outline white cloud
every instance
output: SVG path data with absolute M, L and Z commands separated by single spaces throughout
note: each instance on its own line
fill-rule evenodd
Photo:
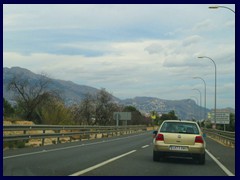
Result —
M 206 19 L 200 22 L 196 23 L 192 29 L 192 31 L 196 32 L 203 31 L 209 31 L 215 28 L 216 28 L 216 24 L 215 26 L 214 24 L 210 19 Z
M 188 37 L 184 39 L 182 45 L 185 46 L 190 46 L 198 43 L 203 39 L 198 35 L 194 35 L 189 37 Z
M 206 80 L 208 87 L 208 99 L 212 98 L 214 91 L 214 81 L 213 64 L 207 60 L 196 58 L 201 55 L 208 56 L 216 60 L 218 69 L 219 95 L 219 101 L 228 104 L 219 104 L 220 107 L 230 106 L 234 107 L 235 96 L 227 92 L 234 92 L 235 78 L 235 45 L 233 29 L 235 23 L 230 15 L 215 15 L 208 9 L 208 5 L 172 5 L 167 5 L 4 5 L 4 42 L 3 63 L 4 67 L 21 66 L 37 73 L 45 72 L 53 78 L 68 80 L 78 83 L 100 88 L 104 87 L 118 97 L 123 98 L 148 95 L 166 99 L 185 99 L 194 94 L 191 87 L 202 88 L 202 83 L 192 79 L 192 76 L 201 76 Z M 208 107 L 213 107 L 213 102 L 209 99 Z

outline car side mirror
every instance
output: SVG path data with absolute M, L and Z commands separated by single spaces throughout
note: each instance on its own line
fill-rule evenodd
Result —
M 158 132 L 156 129 L 154 132 L 153 130 L 153 138 L 155 138 Z
M 203 133 L 203 137 L 205 140 L 207 136 L 206 133 Z

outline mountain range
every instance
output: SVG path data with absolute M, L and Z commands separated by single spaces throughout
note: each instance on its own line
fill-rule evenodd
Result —
M 138 97 L 126 99 L 122 100 L 114 96 L 112 96 L 113 101 L 119 104 L 126 106 L 133 106 L 143 113 L 147 114 L 154 110 L 160 114 L 164 113 L 168 113 L 170 111 L 174 110 L 177 116 L 182 119 L 193 119 L 191 118 L 200 119 L 203 117 L 204 112 L 204 108 L 197 105 L 192 99 L 174 100 L 165 100 L 153 97 Z M 72 105 L 70 104 L 78 103 L 83 100 L 86 94 L 89 93 L 93 95 L 98 93 L 100 90 L 96 88 L 88 86 L 76 84 L 74 82 L 48 78 L 51 80 L 51 84 L 50 88 L 54 89 L 60 92 L 61 97 L 64 99 L 66 105 Z M 38 74 L 36 74 L 27 69 L 22 68 L 18 67 L 14 67 L 10 68 L 4 67 L 3 70 L 3 97 L 11 103 L 14 103 L 14 97 L 11 91 L 7 90 L 7 86 L 13 77 L 21 76 L 25 78 L 30 79 L 33 81 L 39 78 L 41 76 Z M 210 111 L 209 109 L 206 109 L 206 113 Z

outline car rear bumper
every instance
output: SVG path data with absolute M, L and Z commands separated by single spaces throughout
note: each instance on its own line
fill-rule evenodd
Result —
M 190 156 L 194 154 L 204 154 L 205 152 L 205 147 L 203 146 L 186 146 L 188 147 L 187 150 L 182 151 L 178 150 L 170 150 L 170 146 L 172 145 L 163 145 L 165 146 L 154 145 L 154 146 L 153 150 L 156 151 L 161 152 L 165 154 L 173 154 L 171 155 L 175 154 L 184 155 L 184 156 L 186 155 L 190 155 Z

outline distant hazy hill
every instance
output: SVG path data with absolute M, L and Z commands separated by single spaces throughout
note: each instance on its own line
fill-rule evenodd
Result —
M 165 100 L 152 97 L 137 97 L 129 99 L 121 100 L 118 98 L 113 96 L 113 100 L 118 103 L 127 106 L 133 106 L 142 112 L 147 113 L 152 112 L 150 111 L 155 111 L 159 113 L 167 113 L 172 110 L 174 110 L 178 117 L 182 119 L 189 119 L 193 118 L 200 119 L 204 112 L 204 108 L 197 105 L 194 101 L 190 99 L 178 100 Z M 85 94 L 89 93 L 95 95 L 100 89 L 83 85 L 79 85 L 74 83 L 70 81 L 66 81 L 54 79 L 51 79 L 51 84 L 50 88 L 60 91 L 62 97 L 67 105 L 70 105 L 74 103 L 79 102 L 85 97 Z M 34 73 L 26 69 L 18 67 L 14 67 L 10 68 L 3 68 L 3 97 L 7 99 L 8 101 L 12 102 L 14 101 L 12 93 L 6 90 L 7 85 L 13 76 L 18 76 L 20 75 L 27 78 L 32 80 L 36 80 L 40 75 Z M 229 110 L 234 112 L 234 109 L 228 109 Z M 208 108 L 206 112 L 209 112 Z
M 174 110 L 177 116 L 182 119 L 188 119 L 195 118 L 200 119 L 204 112 L 204 108 L 198 106 L 194 101 L 190 99 L 178 100 L 165 100 L 152 97 L 136 97 L 132 99 L 128 99 L 121 101 L 123 104 L 128 105 L 134 106 L 138 109 L 142 111 L 147 112 L 155 111 L 159 113 L 160 114 L 164 113 L 168 113 L 170 111 Z M 209 110 L 206 111 L 209 112 Z
M 93 94 L 93 95 L 100 91 L 99 90 L 99 89 L 83 85 L 79 85 L 74 83 L 70 81 L 66 81 L 54 79 L 51 79 L 51 83 L 49 87 L 51 89 L 57 90 L 65 101 L 65 103 L 69 105 L 74 103 L 75 102 L 79 102 L 84 98 L 87 93 Z M 25 78 L 35 80 L 33 79 L 38 79 L 40 75 L 34 73 L 26 69 L 18 67 L 13 67 L 11 68 L 4 68 L 3 71 L 3 96 L 9 101 L 13 101 L 13 94 L 6 89 L 8 83 L 9 83 L 13 76 L 18 76 L 20 75 Z M 118 99 L 116 98 L 114 97 L 114 99 Z

